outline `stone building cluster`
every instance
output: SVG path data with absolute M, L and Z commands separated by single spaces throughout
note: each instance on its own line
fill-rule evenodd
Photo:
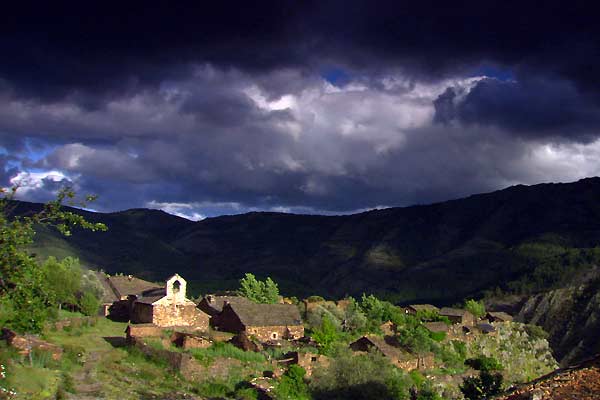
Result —
M 282 341 L 292 341 L 297 343 L 304 338 L 304 327 L 301 312 L 305 316 L 318 306 L 328 306 L 343 310 L 348 306 L 348 301 L 329 302 L 322 299 L 305 300 L 299 306 L 291 304 L 258 304 L 232 293 L 221 295 L 207 295 L 197 304 L 186 297 L 187 282 L 176 273 L 163 285 L 150 282 L 131 276 L 101 276 L 106 293 L 101 313 L 113 318 L 119 318 L 131 322 L 126 332 L 128 343 L 135 344 L 148 337 L 160 337 L 172 344 L 185 349 L 210 347 L 214 341 L 227 341 L 246 351 L 260 351 L 266 346 L 280 345 Z M 433 333 L 443 333 L 444 340 L 470 341 L 475 334 L 495 335 L 495 324 L 513 320 L 510 315 L 500 312 L 488 313 L 482 321 L 466 310 L 446 307 L 440 309 L 430 304 L 415 304 L 402 308 L 406 314 L 432 315 L 439 316 L 443 319 L 423 323 L 424 328 Z M 395 338 L 396 326 L 389 321 L 379 327 L 384 336 L 368 334 L 349 344 L 350 349 L 359 354 L 374 350 L 380 353 L 396 366 L 406 370 L 426 370 L 434 367 L 435 358 L 432 353 L 414 354 L 401 347 Z M 310 354 L 290 353 L 289 357 L 279 361 L 301 364 L 311 371 L 313 366 L 328 361 L 321 356 Z M 163 334 L 165 327 L 174 331 L 167 340 Z M 210 337 L 206 334 L 210 330 Z
M 132 324 L 131 331 L 146 337 L 146 332 L 153 332 L 153 328 L 177 328 L 184 331 L 207 332 L 210 326 L 219 331 L 241 334 L 251 337 L 260 342 L 270 342 L 282 340 L 296 340 L 304 337 L 304 328 L 298 307 L 290 304 L 257 304 L 243 297 L 231 295 L 219 296 L 210 295 L 205 297 L 197 304 L 186 297 L 187 282 L 176 273 L 163 286 L 131 276 L 118 275 L 114 276 L 100 275 L 104 290 L 103 304 L 100 313 L 115 319 L 128 321 Z

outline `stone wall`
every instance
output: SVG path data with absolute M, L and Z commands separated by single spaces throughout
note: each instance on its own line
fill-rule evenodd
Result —
M 304 336 L 304 326 L 301 325 L 297 326 L 254 326 L 246 327 L 246 333 L 251 336 L 255 337 L 259 340 L 264 342 L 271 340 L 281 340 L 298 339 Z
M 184 349 L 201 348 L 207 348 L 212 345 L 212 341 L 206 338 L 199 336 L 183 332 L 175 332 L 171 335 L 170 340 L 175 346 L 180 347 Z
M 131 342 L 135 340 L 135 338 L 158 337 L 162 336 L 162 329 L 153 324 L 141 324 L 137 325 L 129 325 L 126 329 L 125 333 L 126 333 L 127 342 Z
M 16 349 L 20 355 L 27 356 L 33 351 L 38 351 L 50 353 L 52 359 L 57 361 L 62 358 L 63 350 L 60 346 L 45 341 L 36 336 L 30 335 L 19 335 L 9 329 L 3 328 L 1 336 L 6 341 L 8 345 Z
M 209 316 L 203 312 L 196 308 L 195 304 L 175 304 L 159 305 L 154 305 L 152 322 L 158 326 L 166 327 L 173 326 L 179 326 L 192 327 L 196 330 L 207 331 L 209 323 Z
M 154 323 L 153 316 L 153 307 L 151 304 L 139 303 L 135 303 L 130 318 L 132 323 Z

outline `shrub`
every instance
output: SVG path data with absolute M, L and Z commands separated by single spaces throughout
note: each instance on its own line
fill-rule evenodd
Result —
M 529 325 L 525 325 L 525 330 L 529 337 L 535 340 L 536 339 L 547 339 L 549 335 L 548 334 L 542 327 L 536 325 L 528 324 Z
M 92 316 L 97 315 L 100 305 L 100 301 L 95 295 L 90 292 L 86 292 L 78 299 L 78 305 L 81 312 L 87 316 Z
M 429 335 L 431 339 L 437 342 L 439 342 L 443 341 L 446 337 L 447 336 L 445 332 L 430 332 Z
M 498 371 L 503 369 L 503 367 L 499 361 L 492 357 L 481 356 L 476 358 L 472 358 L 465 361 L 465 364 L 477 370 L 484 371 Z
M 482 370 L 479 375 L 479 377 L 469 377 L 465 378 L 460 386 L 460 389 L 466 400 L 479 400 L 484 399 L 490 396 L 495 395 L 501 392 L 503 377 L 500 373 L 492 373 L 487 370 Z
M 314 329 L 312 336 L 313 340 L 319 344 L 320 348 L 323 353 L 327 353 L 331 349 L 331 345 L 339 338 L 339 333 L 337 328 L 330 316 L 325 315 L 322 320 L 321 326 Z
M 311 392 L 315 399 L 378 399 L 408 399 L 408 389 L 411 383 L 409 377 L 403 371 L 392 366 L 387 359 L 376 353 L 354 356 L 349 349 L 340 347 L 336 352 L 328 368 L 316 368 L 310 383 Z
M 304 379 L 306 372 L 303 368 L 297 365 L 291 365 L 286 373 L 284 374 L 275 388 L 277 399 L 294 400 L 309 399 L 308 388 L 304 381 Z

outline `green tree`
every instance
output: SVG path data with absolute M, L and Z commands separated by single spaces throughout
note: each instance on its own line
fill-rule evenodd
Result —
M 503 376 L 499 373 L 493 373 L 486 370 L 480 372 L 479 377 L 469 377 L 465 378 L 460 386 L 460 389 L 466 400 L 481 400 L 493 395 L 499 394 L 502 390 Z
M 338 329 L 332 319 L 328 314 L 324 314 L 322 320 L 321 325 L 313 330 L 312 339 L 320 345 L 322 353 L 327 353 L 330 351 L 332 344 L 336 342 L 339 337 L 339 333 Z
M 464 362 L 475 369 L 480 370 L 479 376 L 475 377 L 471 376 L 464 379 L 462 384 L 460 385 L 460 389 L 466 400 L 480 400 L 500 393 L 502 389 L 503 379 L 503 375 L 499 372 L 503 367 L 495 358 L 482 356 L 475 359 L 470 359 Z
M 257 303 L 273 304 L 278 302 L 279 298 L 279 290 L 277 285 L 269 276 L 264 282 L 256 279 L 254 275 L 250 273 L 246 273 L 244 278 L 240 279 L 240 287 L 238 291 L 241 295 Z
M 476 317 L 479 318 L 483 317 L 486 313 L 486 311 L 485 306 L 483 301 L 476 301 L 472 299 L 469 299 L 465 301 L 465 303 L 464 308 Z
M 363 355 L 355 355 L 345 346 L 338 346 L 335 351 L 328 367 L 322 367 L 315 370 L 310 382 L 310 387 L 313 397 L 318 400 L 322 399 L 333 400 L 360 399 L 364 400 L 375 399 L 409 399 L 410 377 L 403 371 L 393 366 L 383 355 L 373 352 Z
M 68 257 L 59 262 L 56 258 L 51 256 L 40 266 L 44 278 L 48 296 L 48 301 L 56 304 L 59 310 L 65 303 L 74 307 L 77 303 L 77 299 L 81 291 L 82 271 L 77 258 Z
M 308 388 L 304 380 L 306 372 L 300 365 L 292 364 L 282 377 L 275 388 L 275 392 L 277 399 L 288 400 L 306 400 L 310 399 Z
M 42 270 L 26 250 L 26 246 L 32 243 L 36 225 L 49 225 L 55 227 L 58 231 L 67 236 L 71 234 L 71 229 L 76 226 L 94 231 L 107 229 L 104 224 L 88 222 L 83 216 L 63 209 L 63 201 L 73 201 L 75 194 L 70 188 L 60 189 L 57 199 L 46 204 L 40 212 L 25 216 L 14 216 L 14 207 L 11 201 L 18 188 L 14 187 L 8 192 L 0 190 L 3 196 L 0 200 L 0 323 L 21 332 L 35 332 L 40 331 L 44 321 L 51 315 L 54 310 L 55 302 L 50 298 Z M 89 196 L 79 206 L 94 200 L 95 196 Z
M 81 312 L 86 315 L 89 316 L 97 315 L 100 305 L 100 301 L 92 292 L 86 291 L 81 296 L 78 301 L 78 306 Z

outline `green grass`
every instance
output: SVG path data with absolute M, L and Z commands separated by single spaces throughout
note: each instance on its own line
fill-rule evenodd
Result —
M 26 399 L 30 400 L 47 399 L 51 399 L 57 390 L 61 380 L 61 375 L 59 371 L 46 368 L 41 368 L 37 366 L 30 366 L 19 364 L 12 364 L 8 373 L 8 386 L 16 389 L 17 393 L 16 399 Z
M 218 358 L 232 358 L 243 362 L 252 363 L 263 363 L 267 361 L 264 355 L 260 353 L 250 352 L 246 352 L 228 343 L 223 343 L 217 342 L 210 347 L 205 349 L 192 349 L 190 352 L 198 361 L 204 365 L 210 365 Z

